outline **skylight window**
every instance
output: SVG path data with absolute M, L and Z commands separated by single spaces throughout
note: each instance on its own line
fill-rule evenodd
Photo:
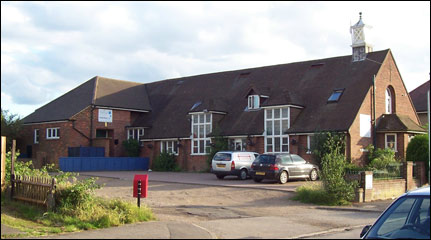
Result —
M 344 89 L 337 89 L 339 90 L 334 90 L 330 97 L 329 96 L 328 102 L 338 102 L 340 98 L 343 93 Z

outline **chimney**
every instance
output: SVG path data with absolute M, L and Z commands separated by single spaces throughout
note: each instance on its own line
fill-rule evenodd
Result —
M 350 27 L 350 32 L 352 36 L 352 60 L 353 62 L 357 61 L 361 61 L 365 60 L 367 53 L 373 51 L 372 45 L 366 43 L 365 38 L 365 33 L 369 31 L 366 29 L 371 29 L 371 26 L 367 25 L 365 25 L 362 21 L 362 12 L 360 12 L 359 15 L 359 21 L 354 25 Z

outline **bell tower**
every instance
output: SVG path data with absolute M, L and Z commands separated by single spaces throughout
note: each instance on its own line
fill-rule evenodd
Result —
M 362 12 L 360 12 L 359 15 L 359 21 L 354 25 L 350 27 L 350 32 L 352 36 L 352 61 L 361 61 L 365 60 L 367 53 L 373 51 L 372 45 L 366 43 L 365 38 L 366 32 L 372 27 L 368 25 L 365 25 L 362 21 Z

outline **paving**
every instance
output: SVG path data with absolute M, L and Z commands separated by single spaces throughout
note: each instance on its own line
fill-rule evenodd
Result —
M 236 218 L 205 221 L 198 224 L 189 222 L 165 221 L 156 221 L 131 224 L 111 228 L 86 231 L 49 236 L 39 237 L 46 239 L 100 239 L 107 238 L 130 239 L 193 239 L 238 238 L 311 238 L 314 236 L 324 236 L 325 233 L 338 232 L 342 233 L 348 231 L 362 229 L 363 225 L 351 226 L 347 228 L 331 229 L 314 227 L 305 232 L 300 230 L 301 228 L 295 220 L 282 217 L 273 216 L 263 217 Z M 133 172 L 120 171 L 116 172 L 81 172 L 80 175 L 112 178 L 132 181 L 136 174 L 148 174 L 150 182 L 165 182 L 217 186 L 266 189 L 269 190 L 293 192 L 299 186 L 303 185 L 307 181 L 293 181 L 283 185 L 270 182 L 257 184 L 250 180 L 241 181 L 234 177 L 227 177 L 223 180 L 218 180 L 213 174 L 205 173 L 193 173 L 151 172 L 141 171 Z M 371 214 L 377 218 L 389 205 L 394 200 L 385 200 L 366 203 L 356 203 L 351 206 L 345 207 L 335 207 L 313 206 L 311 207 L 324 210 L 345 211 L 352 211 L 367 214 Z M 2 236 L 5 234 L 14 234 L 17 230 L 2 225 Z M 277 229 L 277 231 L 262 231 L 262 229 Z M 286 229 L 286 225 L 291 226 Z

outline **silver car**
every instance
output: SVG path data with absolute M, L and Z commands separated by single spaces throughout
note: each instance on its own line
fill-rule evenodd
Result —
M 430 186 L 420 188 L 406 193 L 401 196 L 388 207 L 376 221 L 373 225 L 369 225 L 365 226 L 361 233 L 360 237 L 364 239 L 430 239 Z
M 241 180 L 245 180 L 249 175 L 251 165 L 255 159 L 259 154 L 254 152 L 230 151 L 223 151 L 221 152 L 217 152 L 214 156 L 212 160 L 211 168 L 211 172 L 215 174 L 218 179 L 223 179 L 225 176 L 232 175 L 238 176 Z

